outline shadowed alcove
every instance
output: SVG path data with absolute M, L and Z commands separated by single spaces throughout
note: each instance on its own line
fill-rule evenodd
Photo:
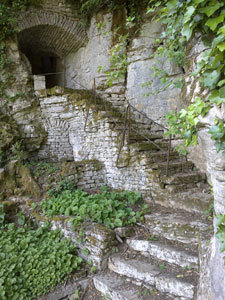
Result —
M 56 85 L 60 85 L 62 86 L 66 85 L 65 78 L 66 69 L 65 66 L 65 59 L 68 54 L 72 52 L 76 52 L 80 47 L 84 45 L 86 38 L 86 34 L 79 22 L 68 17 L 62 16 L 56 13 L 52 14 L 48 12 L 40 15 L 25 14 L 19 25 L 18 41 L 19 45 L 19 50 L 26 56 L 30 63 L 32 75 L 46 75 L 46 85 L 48 89 Z

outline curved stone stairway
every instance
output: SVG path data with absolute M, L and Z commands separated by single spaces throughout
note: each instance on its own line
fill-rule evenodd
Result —
M 142 170 L 145 178 L 147 178 L 146 185 L 149 192 L 145 193 L 144 198 L 150 209 L 150 213 L 145 216 L 145 222 L 136 227 L 134 235 L 117 233 L 122 246 L 118 248 L 118 253 L 112 254 L 108 260 L 108 267 L 93 277 L 94 288 L 101 293 L 103 297 L 85 296 L 82 299 L 91 300 L 109 299 L 118 300 L 170 300 L 175 299 L 186 300 L 190 299 L 197 300 L 196 296 L 199 274 L 199 248 L 201 243 L 209 239 L 212 227 L 211 221 L 203 213 L 210 208 L 213 198 L 210 194 L 205 176 L 196 170 L 192 162 L 188 161 L 172 149 L 168 177 L 166 173 L 166 168 L 168 140 L 164 139 L 162 129 L 131 119 L 131 128 L 129 138 L 125 138 L 126 152 L 128 148 L 128 163 L 123 168 L 135 166 Z M 124 114 L 107 102 L 104 103 L 101 99 L 96 99 L 96 104 L 93 110 L 93 101 L 89 104 L 93 112 L 97 110 L 101 120 L 108 122 L 117 137 L 124 132 Z M 123 162 L 123 154 L 118 162 Z
M 196 299 L 199 272 L 198 247 L 200 240 L 204 240 L 210 237 L 210 225 L 204 217 L 200 215 L 191 213 L 181 210 L 175 210 L 156 205 L 151 207 L 151 214 L 145 216 L 145 224 L 142 226 L 146 233 L 144 234 L 137 233 L 134 237 L 125 237 L 123 249 L 116 254 L 110 257 L 108 263 L 108 270 L 94 277 L 94 282 L 95 288 L 110 299 L 117 300 L 125 299 L 129 300 L 142 299 L 155 299 L 159 300 L 180 299 L 184 300 L 189 299 Z
M 145 215 L 145 223 L 141 226 L 142 233 L 138 232 L 132 237 L 122 235 L 123 243 L 119 252 L 111 256 L 108 261 L 108 269 L 97 275 L 93 278 L 94 286 L 104 297 L 103 299 L 124 300 L 143 300 L 147 299 L 158 300 L 167 300 L 178 299 L 182 300 L 197 299 L 197 290 L 199 275 L 199 249 L 201 242 L 210 239 L 212 227 L 210 219 L 206 218 L 205 211 L 209 209 L 213 199 L 209 192 L 209 187 L 206 183 L 206 177 L 196 170 L 193 163 L 181 157 L 177 152 L 172 150 L 169 167 L 169 175 L 166 177 L 166 166 L 168 141 L 163 138 L 161 129 L 148 132 L 147 137 L 160 146 L 161 150 L 131 129 L 129 142 L 130 154 L 130 164 L 138 160 L 141 168 L 145 169 L 152 184 L 151 197 L 145 199 L 152 213 Z M 138 124 L 140 132 L 144 131 L 146 137 L 146 125 Z

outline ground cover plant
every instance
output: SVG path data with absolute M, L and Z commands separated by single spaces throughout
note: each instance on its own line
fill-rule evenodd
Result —
M 76 217 L 70 220 L 75 228 L 85 222 L 90 221 L 105 225 L 112 229 L 118 227 L 134 224 L 143 220 L 143 215 L 147 210 L 147 205 L 139 205 L 139 209 L 137 210 L 133 207 L 141 203 L 142 197 L 140 193 L 130 192 L 129 191 L 119 192 L 109 191 L 106 187 L 102 187 L 100 192 L 95 194 L 89 194 L 79 189 L 73 191 L 69 190 L 65 190 L 56 195 L 49 197 L 44 201 L 41 204 L 43 214 L 49 217 L 60 215 L 71 217 Z
M 44 294 L 55 287 L 59 283 L 65 280 L 71 273 L 79 268 L 82 262 L 81 258 L 77 256 L 76 249 L 68 239 L 63 239 L 60 230 L 51 230 L 49 223 L 45 223 L 43 227 L 29 227 L 25 223 L 25 217 L 20 214 L 17 225 L 5 222 L 5 214 L 2 204 L 0 210 L 0 260 L 0 300 L 29 300 Z

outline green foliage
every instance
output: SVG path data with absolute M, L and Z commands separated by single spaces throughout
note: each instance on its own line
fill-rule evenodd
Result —
M 99 66 L 98 71 L 99 73 L 103 71 L 107 76 L 107 83 L 110 88 L 113 84 L 115 82 L 122 78 L 124 78 L 127 70 L 127 64 L 128 66 L 126 50 L 127 44 L 128 34 L 124 34 L 126 35 L 119 35 L 118 39 L 118 43 L 111 48 L 110 53 L 110 61 L 111 65 L 109 70 L 104 70 L 104 66 Z
M 170 113 L 167 117 L 168 123 L 171 127 L 170 134 L 179 134 L 185 141 L 181 148 L 182 153 L 187 153 L 187 147 L 191 145 L 196 145 L 197 141 L 197 124 L 199 120 L 199 116 L 204 116 L 213 104 L 220 105 L 225 102 L 224 91 L 225 93 L 225 66 L 224 62 L 225 46 L 225 28 L 224 24 L 225 14 L 225 4 L 223 1 L 201 0 L 178 1 L 174 0 L 161 1 L 151 0 L 148 7 L 147 13 L 155 12 L 155 18 L 165 24 L 165 30 L 162 34 L 161 38 L 156 41 L 156 49 L 154 57 L 158 62 L 163 58 L 171 60 L 180 66 L 184 67 L 184 57 L 187 43 L 197 32 L 201 32 L 204 42 L 209 46 L 208 50 L 204 51 L 203 55 L 192 75 L 197 76 L 200 83 L 204 88 L 209 89 L 210 93 L 205 105 L 199 98 L 185 110 L 178 113 Z M 216 149 L 225 153 L 224 136 L 224 124 L 220 120 L 210 131 L 212 137 L 216 142 Z M 155 68 L 155 74 L 160 77 L 163 84 L 167 87 L 171 84 L 171 80 L 165 73 L 159 72 L 157 65 Z
M 90 221 L 105 225 L 111 228 L 119 227 L 135 223 L 143 220 L 143 213 L 146 209 L 144 208 L 138 211 L 135 211 L 130 207 L 139 203 L 142 198 L 140 193 L 128 192 L 128 191 L 116 193 L 108 191 L 106 188 L 102 187 L 100 193 L 89 195 L 81 190 L 79 189 L 72 192 L 68 190 L 64 191 L 60 194 L 57 195 L 42 202 L 42 210 L 44 214 L 50 217 L 57 215 L 72 216 L 76 218 L 71 219 L 72 224 L 75 228 L 85 222 Z
M 149 0 L 142 0 L 138 1 L 134 0 L 78 0 L 80 1 L 74 0 L 65 0 L 70 4 L 71 4 L 74 8 L 79 10 L 80 15 L 82 15 L 87 24 L 91 16 L 95 13 L 99 11 L 100 9 L 105 8 L 109 9 L 111 11 L 118 9 L 122 9 L 124 6 L 128 11 L 129 15 L 135 15 L 139 17 L 140 19 L 140 15 L 138 15 L 138 12 L 143 8 L 147 6 Z
M 223 252 L 225 251 L 225 215 L 219 214 L 217 216 L 217 229 L 216 236 L 220 243 L 221 247 L 220 246 L 220 251 Z M 225 261 L 225 256 L 224 258 L 224 263 Z
M 166 114 L 167 123 L 169 124 L 169 129 L 166 133 L 166 137 L 169 137 L 171 135 L 179 135 L 185 141 L 177 147 L 178 151 L 185 155 L 187 154 L 187 147 L 191 145 L 197 145 L 197 132 L 198 134 L 197 126 L 199 122 L 199 116 L 204 117 L 207 112 L 209 108 L 209 104 L 201 100 L 201 98 L 196 98 L 194 103 L 193 103 L 186 109 L 182 109 L 179 113 L 173 112 Z
M 210 128 L 209 132 L 211 135 L 211 137 L 214 141 L 215 139 L 215 145 L 217 152 L 222 151 L 225 156 L 225 125 L 223 120 L 216 119 L 215 121 L 215 125 Z
M 74 180 L 71 180 L 66 178 L 62 178 L 61 180 L 57 182 L 54 188 L 52 188 L 47 191 L 47 196 L 50 197 L 56 197 L 64 191 L 68 191 L 73 192 L 76 190 L 76 187 L 74 183 Z
M 4 209 L 4 204 L 0 204 L 0 227 L 3 223 L 4 225 L 5 220 L 5 216 L 6 216 Z
M 29 300 L 46 293 L 53 288 L 75 270 L 79 269 L 82 259 L 77 256 L 75 248 L 68 239 L 62 239 L 62 233 L 58 230 L 51 231 L 49 224 L 45 224 L 44 226 L 37 229 L 31 229 L 26 226 L 18 228 L 13 224 L 9 224 L 2 227 L 0 231 L 0 259 L 1 263 L 0 278 L 0 298 L 3 300 L 13 299 L 11 300 Z

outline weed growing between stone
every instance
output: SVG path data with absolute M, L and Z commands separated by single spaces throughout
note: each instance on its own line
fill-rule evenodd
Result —
M 44 294 L 55 287 L 59 283 L 63 281 L 69 274 L 78 269 L 82 262 L 81 258 L 77 256 L 76 249 L 68 239 L 62 239 L 62 233 L 58 230 L 50 231 L 50 224 L 45 223 L 43 227 L 37 228 L 30 228 L 26 225 L 22 225 L 25 219 L 20 215 L 18 219 L 19 226 L 11 223 L 7 225 L 4 221 L 5 215 L 1 206 L 0 211 L 1 224 L 0 229 L 0 299 L 5 300 L 29 300 Z
M 131 207 L 140 204 L 142 197 L 140 193 L 126 191 L 117 193 L 113 191 L 111 192 L 106 188 L 102 186 L 100 193 L 90 195 L 79 189 L 74 191 L 68 190 L 63 190 L 60 194 L 50 197 L 41 203 L 43 214 L 50 217 L 57 215 L 62 215 L 75 218 L 70 220 L 75 229 L 83 223 L 90 221 L 105 225 L 112 229 L 118 227 L 135 224 L 139 222 L 143 221 L 143 215 L 147 210 L 147 205 L 139 206 L 139 210 L 135 210 Z

